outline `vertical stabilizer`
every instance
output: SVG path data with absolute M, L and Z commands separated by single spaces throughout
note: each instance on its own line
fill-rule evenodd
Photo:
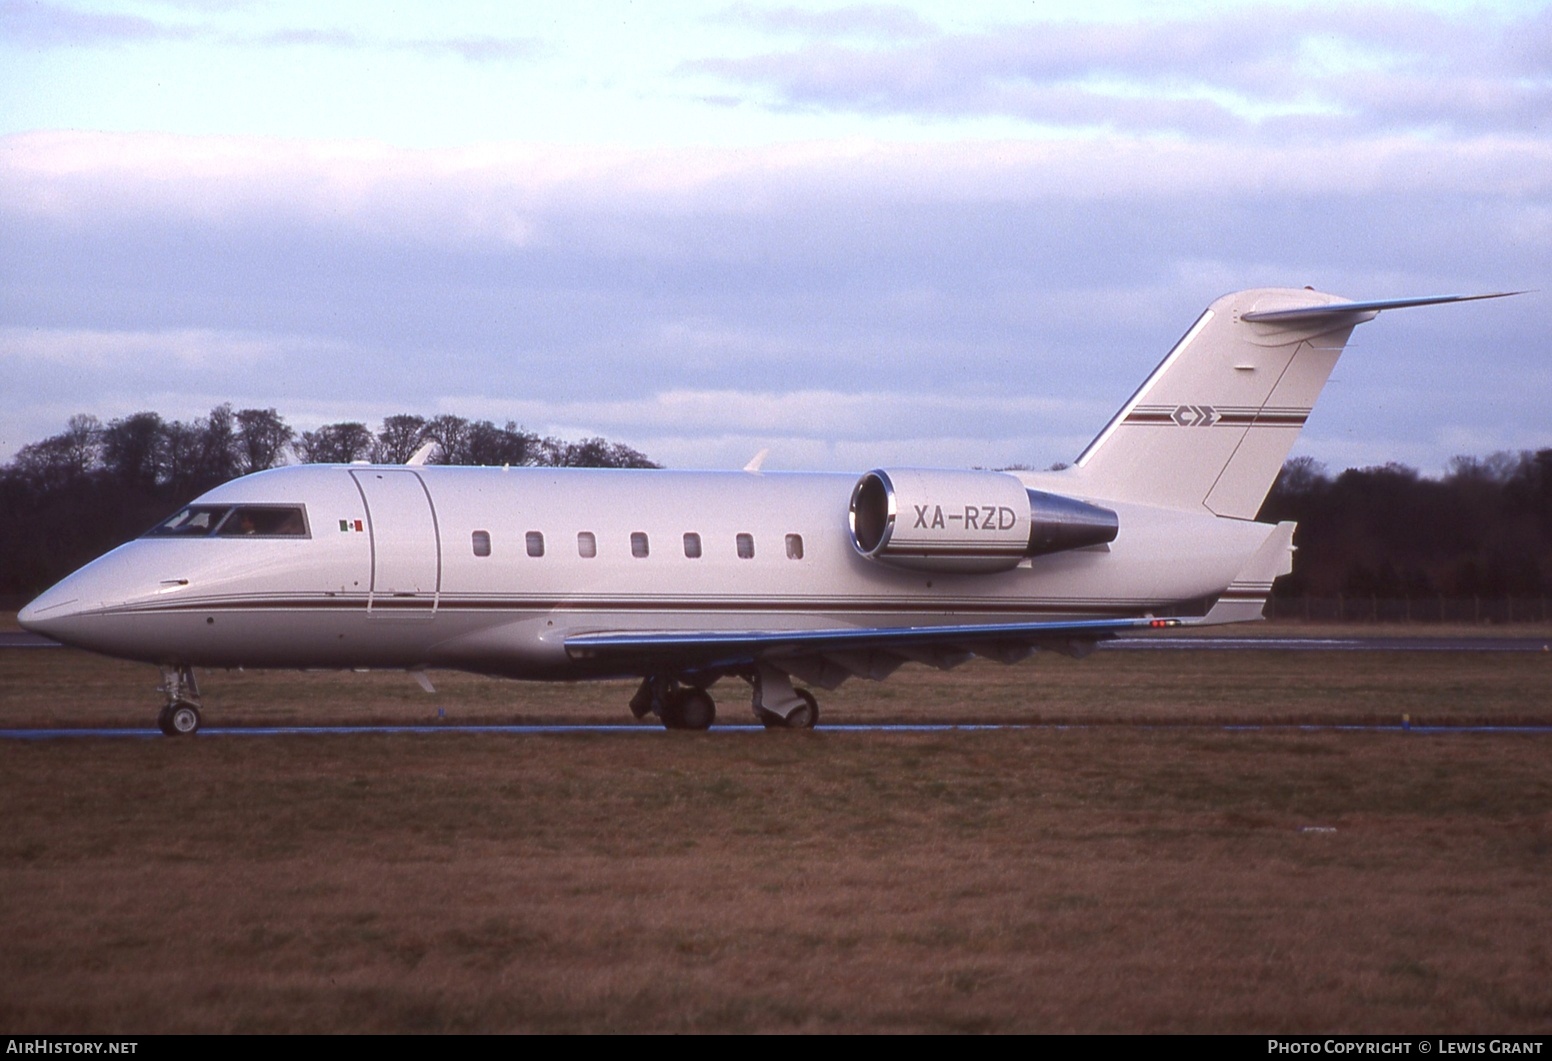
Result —
M 1344 302 L 1336 297 L 1306 289 L 1259 289 L 1228 295 L 1215 301 L 1075 463 L 1086 490 L 1096 496 L 1210 513 L 1253 520 L 1355 325 L 1376 316 L 1375 304 Z

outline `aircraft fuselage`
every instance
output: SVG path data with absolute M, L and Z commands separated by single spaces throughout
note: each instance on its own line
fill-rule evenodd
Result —
M 836 474 L 335 465 L 286 467 L 234 480 L 199 498 L 196 507 L 297 506 L 305 513 L 304 533 L 143 537 L 119 547 L 61 582 L 29 606 L 21 617 L 31 628 L 108 655 L 166 665 L 311 668 L 456 668 L 517 678 L 564 679 L 640 674 L 643 667 L 566 651 L 566 637 L 600 631 L 781 631 L 1095 619 L 1169 614 L 1220 594 L 1267 535 L 1268 526 L 1203 514 L 1107 502 L 1119 516 L 1119 533 L 1106 545 L 1032 557 L 1007 572 L 967 573 L 903 570 L 860 555 L 846 522 L 856 475 Z M 979 522 L 981 511 L 903 515 Z M 1032 486 L 1053 485 L 1027 473 L 1019 477 Z M 988 530 L 1000 516 L 987 505 Z

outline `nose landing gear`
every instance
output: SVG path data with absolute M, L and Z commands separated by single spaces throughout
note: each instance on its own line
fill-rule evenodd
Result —
M 202 702 L 192 668 L 188 665 L 162 666 L 163 682 L 157 689 L 166 694 L 168 701 L 158 714 L 157 724 L 160 730 L 167 736 L 185 736 L 197 732 L 202 722 L 200 709 Z

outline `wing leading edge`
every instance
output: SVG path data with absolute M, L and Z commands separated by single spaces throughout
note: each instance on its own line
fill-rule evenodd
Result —
M 921 662 L 947 669 L 978 654 L 1009 663 L 1042 646 L 1078 656 L 1097 642 L 1127 631 L 1184 626 L 1181 619 L 1128 618 L 1042 622 L 904 627 L 872 627 L 790 631 L 628 631 L 575 634 L 565 638 L 565 650 L 572 659 L 615 663 L 623 667 L 653 664 L 687 672 L 726 672 L 759 665 L 772 666 L 831 689 L 850 677 L 882 677 L 906 662 Z

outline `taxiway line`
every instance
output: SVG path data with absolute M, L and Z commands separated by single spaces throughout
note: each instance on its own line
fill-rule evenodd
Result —
M 1408 735 L 1522 734 L 1552 736 L 1552 725 L 1467 725 L 1449 726 L 1406 724 L 1231 723 L 1104 723 L 858 723 L 820 724 L 815 733 L 921 733 L 1071 731 L 1123 728 L 1168 731 L 1214 731 L 1236 733 L 1385 733 Z M 591 724 L 437 725 L 203 727 L 192 739 L 233 737 L 337 735 L 446 735 L 450 734 L 507 735 L 669 735 L 671 731 L 652 725 Z M 32 741 L 101 738 L 168 739 L 156 728 L 34 728 L 30 729 L 0 729 L 0 740 Z M 765 727 L 757 724 L 713 725 L 710 734 L 767 733 Z

